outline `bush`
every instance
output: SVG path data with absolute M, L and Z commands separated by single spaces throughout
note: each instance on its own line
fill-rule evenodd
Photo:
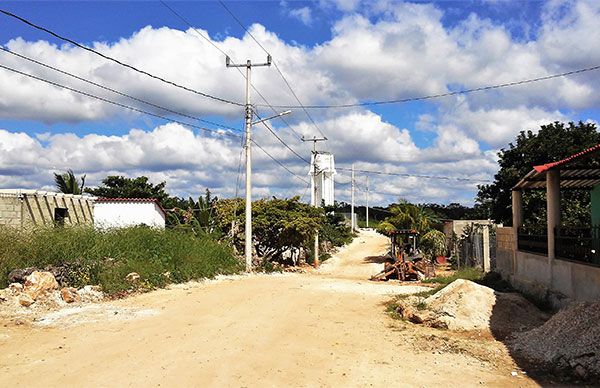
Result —
M 137 272 L 141 277 L 139 284 L 144 288 L 162 287 L 171 282 L 182 282 L 214 276 L 218 274 L 230 274 L 241 270 L 241 265 L 229 248 L 206 237 L 197 237 L 192 234 L 174 230 L 158 230 L 145 227 L 139 227 L 99 231 L 88 227 L 76 228 L 39 228 L 27 230 L 0 227 L 0 287 L 6 287 L 8 282 L 7 276 L 12 269 L 31 267 L 43 268 L 60 267 L 65 276 L 60 276 L 64 285 L 78 287 L 88 284 L 99 284 L 106 293 L 116 293 L 132 287 L 124 278 L 129 272 Z

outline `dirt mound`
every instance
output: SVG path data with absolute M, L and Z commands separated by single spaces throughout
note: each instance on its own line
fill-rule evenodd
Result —
M 543 325 L 528 332 L 519 334 L 511 345 L 515 352 L 540 368 L 563 375 L 573 375 L 578 378 L 596 381 L 600 381 L 600 301 L 582 303 L 575 303 L 560 311 Z
M 453 330 L 486 330 L 498 337 L 504 337 L 514 332 L 529 330 L 544 323 L 547 317 L 532 304 L 520 295 L 515 293 L 499 293 L 488 287 L 466 280 L 458 279 L 443 289 L 427 298 L 416 301 L 412 299 L 412 308 L 410 308 L 408 319 L 414 322 L 421 322 L 430 326 L 445 328 Z M 405 308 L 403 315 L 407 313 Z

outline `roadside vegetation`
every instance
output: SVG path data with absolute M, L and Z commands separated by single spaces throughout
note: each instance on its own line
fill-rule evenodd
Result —
M 53 267 L 59 272 L 64 274 L 62 281 L 64 286 L 81 287 L 88 284 L 100 285 L 105 293 L 113 294 L 134 288 L 144 290 L 162 287 L 168 284 L 213 277 L 218 274 L 231 274 L 240 271 L 242 266 L 229 247 L 210 238 L 176 230 L 158 230 L 145 227 L 139 227 L 99 231 L 88 227 L 64 228 L 41 228 L 22 230 L 0 227 L 0 287 L 6 287 L 8 283 L 8 274 L 14 269 L 32 267 L 43 269 Z M 127 274 L 135 272 L 140 275 L 139 281 L 133 284 L 126 279 Z

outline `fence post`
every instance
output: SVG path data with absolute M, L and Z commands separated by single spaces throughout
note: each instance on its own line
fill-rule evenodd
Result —
M 490 272 L 491 268 L 490 261 L 490 241 L 489 226 L 484 224 L 483 229 L 483 268 L 485 273 Z

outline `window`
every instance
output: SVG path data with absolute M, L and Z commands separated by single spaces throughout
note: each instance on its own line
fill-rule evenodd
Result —
M 66 208 L 55 208 L 54 211 L 54 220 L 55 226 L 59 227 L 63 227 L 64 225 L 64 221 L 68 216 L 68 209 Z

